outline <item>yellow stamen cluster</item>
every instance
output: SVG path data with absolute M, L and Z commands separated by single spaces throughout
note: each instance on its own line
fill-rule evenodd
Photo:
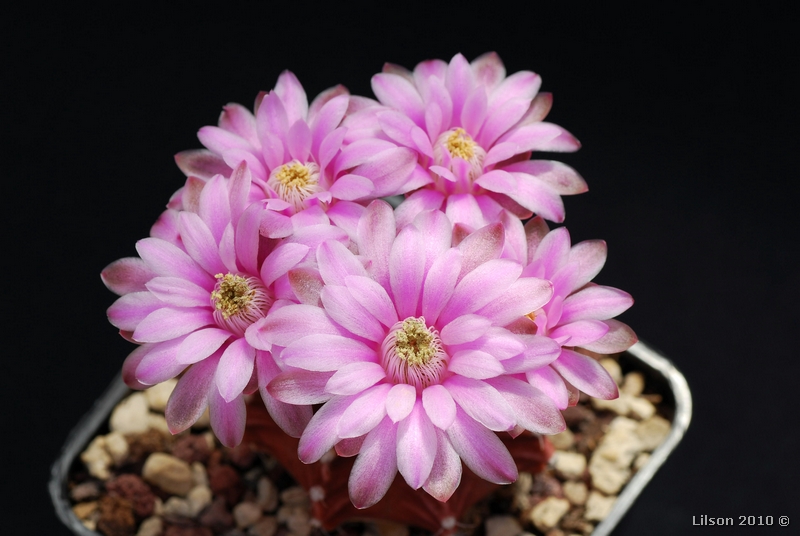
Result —
M 450 154 L 454 157 L 456 156 L 468 161 L 474 157 L 476 144 L 471 137 L 467 134 L 465 130 L 461 128 L 456 128 L 449 136 L 446 141 L 446 147 Z
M 212 302 L 217 310 L 221 312 L 223 318 L 227 319 L 238 314 L 242 311 L 247 310 L 256 293 L 256 289 L 251 289 L 245 278 L 239 275 L 234 275 L 229 273 L 224 275 L 220 273 L 215 276 L 219 281 L 216 288 L 211 294 Z
M 408 318 L 403 322 L 402 329 L 397 331 L 395 341 L 395 351 L 396 355 L 411 365 L 417 366 L 427 364 L 437 352 L 437 350 L 432 343 L 434 338 L 427 328 L 425 323 L 415 318 Z
M 267 185 L 274 190 L 279 197 L 293 206 L 297 212 L 305 208 L 304 203 L 307 198 L 321 190 L 319 182 L 320 174 L 319 166 L 313 162 L 301 163 L 296 160 L 274 169 L 270 175 Z
M 284 187 L 298 190 L 306 187 L 309 183 L 316 184 L 316 179 L 312 177 L 307 167 L 297 162 L 281 166 L 275 175 L 275 177 Z

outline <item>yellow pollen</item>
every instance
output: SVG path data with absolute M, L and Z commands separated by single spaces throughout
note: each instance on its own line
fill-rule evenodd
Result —
M 464 129 L 460 128 L 456 128 L 446 140 L 446 147 L 450 154 L 455 157 L 460 157 L 465 160 L 469 160 L 472 159 L 475 153 L 474 149 L 476 145 L 472 138 L 468 135 Z
M 221 311 L 223 318 L 227 319 L 235 315 L 248 308 L 256 293 L 256 289 L 251 289 L 244 277 L 228 273 L 224 275 L 220 273 L 215 275 L 215 278 L 219 280 L 217 287 L 211 294 L 211 298 L 214 305 L 217 310 Z
M 533 322 L 535 322 L 536 316 L 535 312 L 531 312 L 525 315 L 524 316 L 528 318 Z
M 397 331 L 395 342 L 395 351 L 396 355 L 409 364 L 417 366 L 427 364 L 436 353 L 438 351 L 433 344 L 434 337 L 428 330 L 425 324 L 420 320 L 413 318 L 407 318 L 403 323 L 402 329 Z
M 297 190 L 305 188 L 310 184 L 316 184 L 316 179 L 311 174 L 306 166 L 297 162 L 292 162 L 294 163 L 282 165 L 275 175 L 275 177 L 284 187 Z

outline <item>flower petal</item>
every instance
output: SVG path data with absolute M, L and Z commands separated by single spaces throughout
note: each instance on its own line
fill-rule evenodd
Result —
M 512 409 L 495 389 L 483 381 L 459 376 L 452 376 L 443 382 L 444 386 L 452 396 L 458 406 L 464 410 L 468 415 L 490 430 L 499 431 L 509 431 L 516 425 Z
M 442 430 L 436 429 L 437 443 L 437 451 L 431 471 L 428 480 L 423 487 L 425 491 L 438 500 L 442 502 L 448 501 L 461 482 L 462 468 L 460 457 L 451 444 L 449 438 Z
M 447 430 L 455 418 L 456 414 L 456 404 L 447 388 L 439 384 L 434 384 L 424 389 L 422 393 L 422 403 L 425 410 L 432 423 L 439 428 L 443 430 Z
M 238 338 L 226 347 L 218 364 L 215 380 L 219 393 L 227 402 L 231 402 L 235 397 L 240 396 L 252 376 L 255 359 L 256 350 L 248 344 L 244 338 Z
M 336 371 L 326 384 L 325 391 L 335 395 L 349 395 L 358 393 L 372 386 L 379 381 L 386 377 L 386 372 L 383 367 L 379 364 L 371 362 L 355 362 L 343 366 Z
M 101 278 L 106 287 L 113 292 L 120 296 L 134 292 L 145 291 L 145 284 L 156 275 L 141 258 L 133 257 L 128 257 L 117 260 L 105 267 L 101 273 Z
M 244 399 L 241 394 L 229 402 L 224 399 L 217 390 L 213 389 L 209 395 L 209 410 L 212 430 L 216 436 L 224 446 L 232 448 L 241 443 L 244 433 L 245 428 L 246 410 Z
M 210 328 L 200 329 L 189 334 L 183 341 L 179 347 L 176 357 L 176 362 L 189 365 L 205 359 L 216 351 L 233 335 L 226 330 L 213 327 Z
M 336 432 L 338 423 L 343 413 L 350 406 L 355 396 L 336 396 L 329 400 L 313 415 L 300 439 L 298 447 L 298 456 L 303 463 L 309 464 L 317 461 L 332 448 L 339 438 Z
M 335 371 L 348 364 L 355 362 L 376 362 L 376 351 L 370 348 L 365 344 L 350 337 L 344 337 L 336 335 L 313 333 L 297 340 L 284 349 L 280 356 L 286 365 L 312 371 Z
M 387 395 L 386 402 L 386 406 L 387 414 L 392 421 L 396 423 L 406 418 L 414 407 L 417 396 L 415 387 L 407 384 L 397 384 L 392 387 Z
M 527 382 L 508 376 L 502 376 L 486 381 L 497 389 L 514 410 L 518 424 L 531 432 L 543 434 L 555 434 L 564 431 L 566 426 L 563 416 L 553 401 L 545 394 L 531 385 Z
M 337 434 L 339 438 L 350 438 L 360 436 L 369 432 L 386 416 L 386 400 L 388 393 L 392 386 L 387 383 L 381 383 L 370 388 L 359 394 L 342 415 L 337 426 Z
M 198 420 L 208 406 L 208 396 L 213 386 L 214 377 L 218 360 L 218 356 L 200 362 L 190 367 L 179 380 L 168 400 L 165 411 L 165 416 L 171 434 L 177 434 L 187 429 Z
M 351 501 L 356 508 L 362 509 L 374 505 L 386 494 L 397 473 L 397 456 L 393 449 L 385 448 L 396 443 L 396 427 L 389 418 L 384 418 L 366 437 L 351 471 L 348 484 L 349 493 Z
M 151 313 L 138 324 L 132 336 L 136 342 L 159 342 L 177 338 L 203 327 L 214 324 L 213 318 L 210 308 L 184 308 L 180 309 L 165 307 Z
M 515 481 L 518 476 L 516 464 L 506 448 L 495 434 L 471 418 L 463 411 L 459 409 L 453 424 L 447 429 L 447 435 L 454 449 L 459 455 L 465 464 L 479 477 L 497 484 L 507 484 Z
M 417 401 L 409 416 L 397 424 L 396 448 L 397 468 L 411 488 L 418 489 L 428 480 L 433 465 L 437 450 L 437 437 L 434 426 L 425 413 L 421 401 Z
M 560 357 L 550 365 L 567 381 L 580 390 L 591 396 L 607 400 L 617 398 L 619 394 L 617 386 L 609 374 L 598 362 L 591 358 L 563 347 Z

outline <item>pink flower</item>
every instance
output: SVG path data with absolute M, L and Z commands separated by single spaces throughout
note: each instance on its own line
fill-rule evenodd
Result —
M 413 489 L 423 488 L 432 496 L 445 502 L 461 482 L 461 460 L 478 476 L 499 484 L 516 480 L 517 466 L 495 432 L 521 433 L 525 429 L 540 433 L 555 433 L 564 429 L 564 421 L 552 400 L 525 380 L 523 371 L 547 366 L 557 355 L 560 348 L 550 339 L 535 335 L 517 335 L 504 327 L 528 312 L 542 308 L 552 295 L 550 282 L 522 275 L 521 264 L 501 257 L 503 230 L 499 223 L 468 236 L 456 247 L 452 247 L 453 225 L 441 211 L 426 211 L 397 233 L 392 209 L 381 200 L 371 203 L 357 226 L 358 257 L 339 242 L 324 242 L 316 252 L 320 280 L 312 292 L 303 291 L 305 303 L 283 307 L 261 322 L 256 337 L 276 350 L 283 346 L 280 359 L 287 369 L 270 383 L 268 391 L 281 401 L 298 404 L 325 403 L 314 415 L 300 439 L 299 456 L 304 463 L 314 462 L 335 446 L 340 456 L 358 455 L 348 482 L 351 500 L 357 508 L 369 507 L 383 497 L 398 471 Z M 306 272 L 299 278 L 290 273 L 299 288 L 316 279 Z
M 412 151 L 384 140 L 375 140 L 379 147 L 370 140 L 352 139 L 344 142 L 348 129 L 341 124 L 349 108 L 357 109 L 365 105 L 367 99 L 352 99 L 343 86 L 337 86 L 320 94 L 309 106 L 305 92 L 294 74 L 285 70 L 279 77 L 274 90 L 259 94 L 255 107 L 255 115 L 239 104 L 230 104 L 224 107 L 217 127 L 207 126 L 199 130 L 198 137 L 207 150 L 184 151 L 175 157 L 178 165 L 194 183 L 191 188 L 202 187 L 202 182 L 217 173 L 227 177 L 245 161 L 253 176 L 251 200 L 264 199 L 274 200 L 268 206 L 275 221 L 272 237 L 285 237 L 305 221 L 291 216 L 307 210 L 314 210 L 316 223 L 322 210 L 335 223 L 346 230 L 352 230 L 363 210 L 361 202 L 405 192 L 404 185 L 415 164 L 416 156 Z M 186 208 L 185 193 L 181 191 L 171 201 L 170 208 L 177 211 Z M 162 218 L 160 225 L 169 227 L 169 220 L 175 216 L 168 211 Z
M 399 66 L 389 65 L 372 79 L 372 88 L 380 102 L 393 109 L 376 113 L 378 124 L 387 138 L 414 151 L 418 154 L 418 166 L 412 176 L 427 178 L 426 184 L 419 190 L 411 194 L 398 211 L 398 220 L 402 226 L 423 210 L 443 208 L 455 223 L 465 223 L 472 231 L 497 220 L 504 208 L 523 218 L 531 217 L 531 211 L 553 221 L 564 221 L 564 208 L 560 196 L 585 192 L 586 184 L 574 170 L 562 163 L 546 160 L 529 160 L 532 151 L 573 151 L 579 148 L 577 140 L 560 126 L 542 121 L 551 107 L 551 94 L 538 93 L 541 82 L 540 76 L 524 70 L 506 78 L 504 65 L 496 54 L 488 53 L 469 63 L 458 53 L 448 64 L 438 59 L 419 63 L 412 73 Z
M 108 310 L 109 319 L 127 338 L 141 345 L 128 356 L 123 367 L 124 380 L 133 388 L 143 388 L 182 375 L 168 403 L 166 417 L 170 430 L 176 434 L 192 425 L 209 406 L 213 431 L 225 445 L 232 446 L 241 442 L 245 423 L 244 394 L 265 386 L 280 370 L 267 349 L 253 347 L 248 340 L 258 321 L 267 317 L 270 311 L 293 296 L 286 280 L 285 272 L 302 260 L 309 250 L 308 246 L 297 243 L 285 243 L 259 251 L 263 207 L 258 204 L 247 205 L 246 196 L 235 194 L 248 188 L 248 173 L 238 173 L 231 182 L 219 176 L 208 181 L 197 200 L 197 212 L 181 211 L 177 217 L 179 245 L 154 237 L 138 241 L 137 247 L 140 257 L 120 259 L 107 267 L 101 275 L 108 288 L 122 296 Z M 311 408 L 284 404 L 273 399 L 263 388 L 261 394 L 274 419 L 289 433 L 299 436 L 311 415 Z
M 608 373 L 593 359 L 575 350 L 579 348 L 602 354 L 624 352 L 638 340 L 635 334 L 626 324 L 613 319 L 633 305 L 633 298 L 627 293 L 615 288 L 595 284 L 590 282 L 598 274 L 606 260 L 606 244 L 600 240 L 583 241 L 571 247 L 569 232 L 563 227 L 550 231 L 542 218 L 535 218 L 526 224 L 528 239 L 528 264 L 523 272 L 524 276 L 541 277 L 553 283 L 553 296 L 544 306 L 529 313 L 526 319 L 515 324 L 519 329 L 549 337 L 562 346 L 560 356 L 547 367 L 528 372 L 528 379 L 549 395 L 562 409 L 577 401 L 577 389 L 597 398 L 612 399 L 618 396 L 617 386 Z

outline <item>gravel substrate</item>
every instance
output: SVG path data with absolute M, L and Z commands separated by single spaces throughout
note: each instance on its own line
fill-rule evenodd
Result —
M 75 462 L 68 486 L 74 513 L 87 528 L 108 536 L 304 536 L 328 534 L 311 515 L 312 497 L 275 460 L 245 443 L 233 449 L 221 447 L 208 428 L 207 414 L 191 430 L 173 437 L 168 431 L 162 412 L 175 381 L 126 396 L 111 413 L 107 432 L 95 437 Z M 569 429 L 549 438 L 556 450 L 546 470 L 534 475 L 522 471 L 516 484 L 502 487 L 472 508 L 456 526 L 457 532 L 477 536 L 517 536 L 523 534 L 554 536 L 588 535 L 610 511 L 620 491 L 670 431 L 671 410 L 639 371 L 623 374 L 617 361 L 606 357 L 601 362 L 621 385 L 619 399 L 610 402 L 583 397 L 578 405 L 563 412 Z M 410 526 L 389 522 L 353 521 L 337 528 L 339 535 L 414 536 L 431 533 Z

